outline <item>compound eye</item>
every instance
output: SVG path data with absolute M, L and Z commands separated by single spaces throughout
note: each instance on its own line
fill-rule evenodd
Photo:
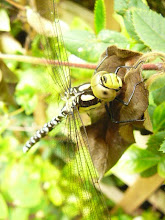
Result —
M 107 77 L 106 76 L 102 76 L 101 78 L 101 82 L 104 87 L 107 81 Z
M 105 76 L 103 76 L 103 80 L 105 84 L 107 81 L 107 77 Z
M 118 92 L 118 91 L 123 87 L 120 87 L 117 89 L 114 90 Z

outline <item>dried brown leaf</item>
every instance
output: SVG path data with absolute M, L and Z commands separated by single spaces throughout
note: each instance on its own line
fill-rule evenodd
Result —
M 134 138 L 133 133 L 134 126 L 141 128 L 149 128 L 152 130 L 148 122 L 144 127 L 144 122 L 122 123 L 117 124 L 112 122 L 112 121 L 105 110 L 104 103 L 99 109 L 91 110 L 90 115 L 92 124 L 87 126 L 86 127 L 87 132 L 89 140 L 90 151 L 93 162 L 101 178 L 104 174 L 107 171 L 113 166 L 114 166 L 119 159 L 130 144 L 135 142 Z M 148 104 L 148 91 L 145 87 L 144 82 L 141 82 L 136 88 L 133 96 L 128 106 L 124 105 L 115 99 L 112 103 L 112 111 L 114 115 L 115 120 L 120 120 L 141 119 L 146 111 Z M 108 49 L 108 56 L 98 69 L 98 72 L 102 70 L 113 73 L 118 66 L 123 66 L 127 65 L 132 66 L 141 58 L 143 54 L 133 51 L 120 49 L 115 46 L 110 46 Z M 136 83 L 142 81 L 141 72 L 141 63 L 137 69 L 133 69 L 127 70 L 125 68 L 121 68 L 118 73 L 123 82 L 123 86 L 121 90 L 117 96 L 122 100 L 127 101 L 131 95 L 133 90 Z M 101 59 L 105 58 L 106 52 L 102 55 Z

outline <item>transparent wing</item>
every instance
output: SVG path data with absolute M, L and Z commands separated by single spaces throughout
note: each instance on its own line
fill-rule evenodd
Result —
M 95 169 L 92 162 L 88 148 L 88 141 L 86 132 L 85 128 L 82 123 L 79 113 L 76 107 L 75 108 L 73 114 L 68 116 L 67 120 L 68 140 L 67 144 L 66 149 L 70 155 L 65 158 L 71 158 L 66 168 L 68 168 L 66 173 L 70 175 L 70 181 L 71 179 L 70 187 L 70 191 L 74 194 L 77 199 L 77 204 L 82 214 L 82 219 L 109 219 L 109 216 L 106 204 L 105 205 L 104 197 L 98 189 L 99 188 L 98 177 Z M 71 149 L 68 149 L 68 145 Z M 74 151 L 74 154 L 70 153 Z
M 66 122 L 66 130 L 62 132 L 68 132 L 68 140 L 63 143 L 63 147 L 61 149 L 61 154 L 64 160 L 67 164 L 63 170 L 64 178 L 68 177 L 69 181 L 69 189 L 64 187 L 64 193 L 68 200 L 75 198 L 77 202 L 76 205 L 80 207 L 82 218 L 80 219 L 108 219 L 108 212 L 104 201 L 103 196 L 97 189 L 99 187 L 97 174 L 93 165 L 88 149 L 88 141 L 86 132 L 81 120 L 77 108 L 75 108 L 72 115 L 68 115 Z M 68 66 L 62 66 L 60 65 L 62 61 L 67 61 L 67 55 L 64 47 L 60 25 L 57 12 L 56 5 L 54 0 L 50 1 L 40 1 L 42 7 L 41 8 L 42 16 L 47 18 L 51 21 L 50 25 L 50 29 L 46 30 L 44 26 L 42 29 L 41 23 L 42 25 L 43 21 L 40 17 L 39 21 L 39 25 L 41 26 L 41 30 L 39 31 L 42 35 L 42 40 L 44 47 L 44 51 L 47 59 L 54 59 L 58 61 L 59 66 L 52 66 L 52 65 L 48 68 L 51 75 L 54 81 L 59 88 L 63 92 L 68 91 L 71 85 L 70 80 L 70 74 Z M 47 2 L 45 6 L 43 6 L 43 2 Z M 73 193 L 70 194 L 68 190 Z M 48 22 L 46 26 L 48 26 Z
M 47 1 L 38 1 L 38 5 L 36 5 L 37 11 L 40 13 L 37 13 L 29 9 L 27 9 L 27 17 L 28 21 L 33 28 L 41 35 L 41 41 L 44 53 L 44 55 L 47 60 L 48 67 L 48 71 L 50 74 L 56 85 L 57 89 L 59 93 L 67 91 L 71 87 L 70 76 L 70 71 L 68 66 L 61 65 L 64 61 L 68 62 L 67 54 L 64 45 L 62 34 L 59 17 L 58 16 L 55 0 L 49 0 Z M 57 61 L 57 65 L 51 65 L 49 61 L 50 60 L 55 60 Z

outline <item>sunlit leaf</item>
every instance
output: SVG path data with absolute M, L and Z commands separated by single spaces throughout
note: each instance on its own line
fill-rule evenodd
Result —
M 148 211 L 144 211 L 141 218 L 145 220 L 156 220 L 160 219 L 160 213 L 152 211 L 153 210 L 146 210 Z
M 160 162 L 158 164 L 158 174 L 164 178 L 165 178 L 165 156 L 163 157 L 162 157 Z
M 8 217 L 8 208 L 4 198 L 3 197 L 1 193 L 0 195 L 0 219 L 7 219 Z
M 97 35 L 102 29 L 105 29 L 105 8 L 104 1 L 102 0 L 96 0 L 95 2 L 94 15 L 95 31 Z
M 9 32 L 10 30 L 10 20 L 7 13 L 4 9 L 1 8 L 0 11 L 0 31 L 5 31 Z
M 27 85 L 28 86 L 23 86 L 25 87 L 20 90 L 17 90 L 16 93 L 16 97 L 17 103 L 25 109 L 26 114 L 31 114 L 34 110 L 36 106 L 37 102 L 37 97 L 35 91 L 35 89 L 34 88 Z
M 42 171 L 42 179 L 44 182 L 48 182 L 52 180 L 57 181 L 55 180 L 59 180 L 60 176 L 60 170 L 59 170 L 52 164 L 48 161 L 44 161 L 46 162 L 42 163 L 43 168 Z
M 136 32 L 145 45 L 149 46 L 152 50 L 158 50 L 164 52 L 165 52 L 165 46 L 164 48 L 165 42 L 165 31 L 164 26 L 165 22 L 165 18 L 163 18 L 161 14 L 157 14 L 156 12 L 149 10 L 146 12 L 147 11 L 143 10 L 138 9 L 140 10 L 135 10 L 131 13 L 133 13 L 133 22 Z
M 71 25 L 71 29 L 78 29 L 79 30 L 81 26 L 81 30 L 86 30 L 90 32 L 92 32 L 93 31 L 91 27 L 82 19 L 78 17 L 75 17 L 72 22 Z
M 135 0 L 127 1 L 119 0 L 115 0 L 114 2 L 115 8 L 115 12 L 116 10 L 118 14 L 123 15 L 125 14 L 127 10 L 129 10 L 134 7 L 137 8 L 147 9 L 149 7 L 141 0 Z
M 128 38 L 126 38 L 120 33 L 116 31 L 107 30 L 104 30 L 100 31 L 97 37 L 98 39 L 99 40 L 106 43 L 106 42 L 110 44 L 117 45 L 119 46 L 117 47 L 122 47 L 123 49 L 127 47 L 128 47 L 129 43 L 127 39 Z
M 160 146 L 160 149 L 158 150 L 163 151 L 164 154 L 165 152 L 165 139 Z
M 22 53 L 24 53 L 25 52 L 21 45 L 17 40 L 7 33 L 4 33 L 0 35 L 0 48 L 3 53 L 14 54 L 17 52 Z
M 162 104 L 157 107 L 156 108 L 153 115 L 153 126 L 154 132 L 157 132 L 162 130 L 165 129 L 165 102 L 162 103 Z
M 128 8 L 128 3 L 126 1 L 120 0 L 115 0 L 114 3 L 114 8 L 117 13 L 121 15 L 125 15 L 124 14 Z
M 125 153 L 121 158 L 117 166 L 122 170 L 122 169 L 128 172 L 134 173 L 137 172 L 142 172 L 147 169 L 155 165 L 160 161 L 160 157 L 149 151 L 145 149 L 146 150 L 141 149 L 137 147 L 135 146 L 137 145 L 132 145 Z
M 164 88 L 165 82 L 165 75 L 164 74 L 160 75 L 162 74 L 158 75 L 155 75 L 154 77 L 154 74 L 152 78 L 154 78 L 149 88 L 150 92 L 151 91 L 162 88 L 163 86 Z
M 48 191 L 48 196 L 51 202 L 56 206 L 61 206 L 64 201 L 64 198 L 63 193 L 60 188 L 55 185 L 53 185 Z
M 86 31 L 82 31 L 75 30 L 65 33 L 64 38 L 65 45 L 68 50 L 72 53 L 81 58 L 90 62 L 96 62 L 98 59 L 100 54 L 100 50 L 102 52 L 105 50 L 108 45 L 108 43 L 106 44 L 99 42 L 97 43 L 97 39 L 94 33 L 93 33 Z M 97 46 L 95 45 L 97 44 Z
M 33 207 L 40 203 L 40 201 L 42 197 L 42 192 L 40 186 L 39 176 L 38 175 L 30 174 L 30 170 L 28 170 L 28 167 L 21 165 L 15 164 L 12 166 L 8 167 L 7 171 L 6 172 L 3 187 L 5 187 L 8 193 L 13 200 L 15 204 L 16 204 L 20 207 Z
M 156 154 L 160 154 L 161 153 L 157 151 L 159 150 L 161 144 L 163 143 L 165 135 L 165 131 L 161 131 L 157 133 L 150 136 L 147 143 L 148 147 L 148 149 L 154 153 L 156 156 Z
M 10 215 L 11 220 L 18 220 L 19 219 L 24 220 L 28 220 L 29 210 L 25 208 L 21 208 L 17 207 L 19 208 L 13 208 Z
M 157 173 L 157 166 L 154 166 L 152 167 L 148 169 L 147 169 L 140 174 L 142 177 L 149 177 Z
M 165 91 L 165 85 L 164 87 L 157 89 L 153 91 L 152 90 L 152 94 L 155 104 L 159 105 L 163 102 L 165 101 L 165 95 L 164 97 Z
M 64 38 L 66 48 L 72 53 L 81 58 L 89 62 L 97 62 L 101 53 L 109 46 L 114 44 L 120 47 L 124 48 L 128 47 L 128 42 L 126 38 L 119 33 L 114 31 L 104 30 L 100 32 L 97 37 L 94 33 L 93 33 L 86 31 L 75 30 L 65 33 Z
M 132 11 L 128 10 L 129 11 L 126 11 L 124 18 L 124 23 L 127 31 L 131 38 L 131 40 L 133 40 L 134 38 L 135 42 L 142 43 L 140 39 L 135 30 L 132 20 Z
M 10 122 L 10 121 L 7 114 L 6 114 L 2 116 L 0 122 L 0 134 L 4 132 L 7 127 L 9 126 Z

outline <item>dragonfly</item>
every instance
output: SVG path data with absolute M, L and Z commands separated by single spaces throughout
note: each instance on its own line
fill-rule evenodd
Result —
M 76 183 L 70 187 L 71 193 L 79 196 L 78 205 L 83 219 L 110 219 L 109 211 L 105 202 L 104 196 L 102 195 L 99 184 L 98 175 L 91 158 L 89 150 L 89 145 L 87 133 L 80 114 L 84 111 L 94 108 L 100 105 L 102 101 L 93 95 L 90 83 L 86 83 L 76 87 L 72 87 L 71 83 L 70 68 L 67 66 L 61 65 L 63 61 L 68 62 L 68 57 L 65 48 L 61 29 L 60 20 L 59 21 L 56 1 L 52 0 L 50 6 L 48 4 L 46 9 L 42 9 L 43 16 L 47 14 L 51 22 L 49 31 L 45 30 L 44 27 L 39 27 L 41 29 L 37 29 L 41 36 L 41 40 L 45 56 L 49 60 L 58 60 L 58 66 L 48 65 L 48 72 L 51 76 L 54 83 L 55 89 L 65 104 L 61 110 L 60 114 L 47 123 L 30 138 L 23 147 L 23 151 L 26 152 L 30 150 L 39 140 L 45 136 L 59 124 L 63 121 L 65 122 L 64 134 L 68 137 L 64 144 L 66 148 L 61 150 L 65 156 L 66 154 L 69 169 L 68 173 L 74 176 L 77 172 L 79 181 L 75 178 Z M 32 23 L 35 25 L 41 26 L 43 23 L 42 17 L 38 16 L 28 9 L 28 16 L 32 15 Z M 74 152 L 74 156 L 70 152 Z M 81 188 L 83 184 L 83 191 Z
M 26 143 L 23 148 L 24 153 L 28 152 L 31 148 L 51 131 L 64 120 L 67 128 L 67 143 L 65 143 L 66 153 L 69 153 L 68 148 L 72 148 L 76 156 L 75 164 L 76 162 L 76 169 L 79 175 L 80 181 L 85 186 L 85 195 L 79 193 L 82 198 L 81 199 L 80 209 L 84 209 L 82 207 L 85 201 L 89 201 L 88 210 L 82 214 L 84 219 L 110 219 L 109 212 L 104 200 L 103 194 L 96 189 L 99 188 L 98 175 L 90 155 L 88 136 L 81 116 L 81 112 L 86 112 L 99 107 L 104 102 L 106 109 L 109 113 L 109 108 L 107 104 L 115 99 L 118 91 L 122 88 L 122 81 L 117 74 L 120 68 L 138 68 L 139 62 L 135 67 L 124 66 L 118 67 L 114 73 L 108 73 L 105 71 L 97 71 L 97 70 L 107 57 L 108 55 L 101 60 L 96 69 L 90 83 L 85 83 L 79 86 L 72 87 L 71 83 L 70 68 L 67 66 L 61 65 L 63 60 L 68 61 L 67 52 L 66 52 L 62 35 L 57 9 L 56 2 L 53 0 L 49 12 L 50 20 L 54 22 L 48 35 L 42 27 L 42 41 L 45 53 L 47 59 L 54 60 L 58 60 L 58 66 L 49 65 L 48 70 L 54 82 L 54 85 L 61 97 L 61 98 L 65 103 L 59 115 L 54 117 L 33 135 Z M 122 104 L 128 105 L 133 95 L 137 85 L 142 82 L 138 82 L 135 86 L 130 98 L 127 103 Z M 120 123 L 131 122 L 129 121 L 115 121 L 110 113 L 112 121 L 116 123 Z M 73 157 L 69 155 L 71 162 Z M 79 183 L 77 181 L 77 187 L 79 187 Z M 40 23 L 40 21 L 36 21 L 36 23 Z

